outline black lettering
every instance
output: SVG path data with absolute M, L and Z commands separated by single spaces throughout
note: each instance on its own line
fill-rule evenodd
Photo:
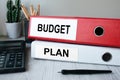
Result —
M 54 25 L 50 24 L 49 27 L 49 32 L 53 32 L 54 28 Z
M 59 33 L 64 34 L 68 34 L 69 32 L 70 25 L 63 25 L 55 24 L 57 25 L 49 24 L 38 24 L 38 30 L 37 28 L 38 31 L 51 32 Z
M 61 53 L 60 49 L 58 49 L 56 55 L 56 56 L 59 55 L 62 57 L 62 53 Z
M 48 25 L 44 26 L 46 25 L 44 23 L 43 30 L 45 32 L 49 31 L 48 30 Z
M 42 31 L 42 24 L 38 24 L 38 31 Z
M 55 32 L 58 33 L 60 32 L 59 26 L 60 27 L 59 25 L 55 25 Z
M 51 57 L 52 56 L 56 56 L 55 53 L 54 55 L 51 47 L 50 52 Z
M 63 57 L 66 57 L 64 56 L 69 57 L 69 50 L 67 49 L 68 50 L 63 49 Z
M 50 52 L 49 48 L 44 48 L 44 53 L 46 56 L 46 53 Z
M 67 32 L 66 32 L 68 35 L 70 25 L 66 25 L 67 29 Z
M 65 32 L 64 33 L 65 28 L 65 25 L 61 25 L 61 33 L 64 34 Z

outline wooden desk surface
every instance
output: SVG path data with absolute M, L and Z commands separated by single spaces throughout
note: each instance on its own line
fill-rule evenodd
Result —
M 4 74 L 0 74 L 0 80 L 120 80 L 120 67 L 116 66 L 112 66 L 98 65 L 89 64 L 77 63 L 66 62 L 54 61 L 44 60 L 40 60 L 34 59 L 30 57 L 30 48 L 31 47 L 27 48 L 27 56 L 28 54 L 26 63 L 27 65 L 26 64 L 27 69 L 26 72 L 14 73 Z M 84 75 L 63 75 L 60 73 L 57 72 L 62 70 L 63 69 L 107 69 L 105 70 L 109 69 L 113 71 L 113 73 L 107 74 L 100 74 Z

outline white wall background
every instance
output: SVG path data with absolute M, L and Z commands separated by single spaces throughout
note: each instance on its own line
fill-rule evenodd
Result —
M 28 9 L 31 3 L 32 4 L 37 8 L 37 4 L 40 3 L 41 7 L 41 15 L 58 16 L 74 16 L 89 17 L 93 17 L 110 18 L 120 18 L 120 0 L 21 0 L 22 4 L 23 3 Z M 4 23 L 5 23 L 6 19 L 6 4 L 7 0 L 0 0 L 0 35 L 6 35 L 6 31 Z

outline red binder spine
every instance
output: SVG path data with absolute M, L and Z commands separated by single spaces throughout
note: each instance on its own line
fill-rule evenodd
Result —
M 47 40 L 61 42 L 73 43 L 80 44 L 94 45 L 101 46 L 116 47 L 120 47 L 120 19 L 116 19 L 100 18 L 91 18 L 75 17 L 57 17 L 49 16 L 51 17 L 44 16 L 40 16 L 42 17 L 31 17 L 30 22 L 29 33 L 28 37 L 31 38 L 41 40 Z M 63 35 L 56 33 L 52 33 L 48 32 L 47 34 L 47 32 L 43 33 L 44 32 L 38 32 L 34 30 L 38 30 L 34 27 L 38 27 L 38 23 L 45 24 L 50 24 L 48 23 L 55 24 L 63 25 L 64 22 L 64 25 L 70 25 L 69 32 L 68 34 L 61 34 Z M 33 22 L 35 25 L 37 26 L 33 26 Z M 33 32 L 35 31 L 36 33 Z M 63 33 L 65 33 L 64 31 Z M 37 21 L 39 22 L 36 22 Z
M 89 44 L 94 45 L 109 46 L 116 47 L 120 47 L 120 20 L 110 19 L 79 19 L 78 21 L 77 36 L 76 40 L 78 43 Z

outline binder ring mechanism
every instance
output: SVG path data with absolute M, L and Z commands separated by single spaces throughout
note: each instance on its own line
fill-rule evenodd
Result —
M 95 26 L 94 33 L 96 36 L 102 36 L 104 34 L 104 30 L 102 26 L 97 26 L 96 28 Z
M 110 61 L 112 58 L 112 57 L 111 53 L 107 52 L 105 52 L 102 57 L 102 60 L 106 62 Z

